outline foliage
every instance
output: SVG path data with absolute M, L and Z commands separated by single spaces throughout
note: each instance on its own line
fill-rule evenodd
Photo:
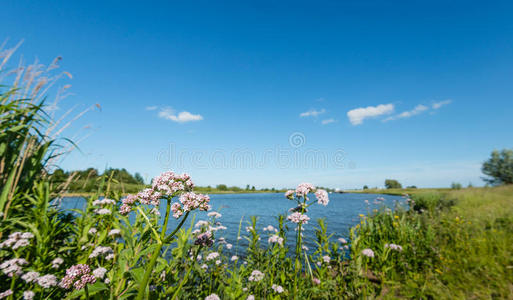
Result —
M 397 180 L 391 179 L 386 179 L 385 182 L 385 187 L 388 189 L 398 189 L 402 188 L 402 186 Z
M 491 155 L 491 156 L 487 161 L 483 163 L 482 170 L 483 173 L 489 177 L 483 178 L 484 181 L 492 185 L 509 184 L 513 184 L 513 150 L 509 149 L 504 149 L 501 151 L 494 150 Z

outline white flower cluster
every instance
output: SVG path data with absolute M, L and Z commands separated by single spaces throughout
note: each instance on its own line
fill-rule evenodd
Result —
M 253 270 L 249 278 L 247 279 L 250 281 L 257 282 L 263 279 L 264 278 L 264 274 L 260 271 L 258 270 Z
M 111 199 L 105 198 L 101 199 L 95 200 L 91 203 L 96 206 L 112 205 L 116 204 L 116 201 Z
M 100 256 L 106 256 L 106 259 L 109 260 L 113 258 L 114 258 L 114 253 L 111 247 L 105 246 L 97 246 L 89 256 L 89 258 L 94 258 Z
M 12 232 L 4 242 L 0 243 L 0 248 L 10 248 L 14 250 L 23 247 L 30 245 L 30 239 L 34 238 L 33 234 L 29 232 L 14 232 L 13 234 Z

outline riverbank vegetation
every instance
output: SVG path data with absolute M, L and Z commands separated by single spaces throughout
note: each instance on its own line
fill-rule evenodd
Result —
M 329 208 L 329 193 L 324 189 L 305 183 L 285 192 L 283 200 L 291 203 L 287 215 L 277 215 L 274 224 L 262 224 L 257 217 L 240 222 L 237 241 L 225 240 L 222 215 L 210 207 L 210 197 L 198 191 L 189 175 L 166 172 L 153 179 L 152 184 L 126 196 L 111 173 L 99 175 L 83 210 L 61 211 L 58 202 L 73 179 L 53 185 L 48 170 L 60 149 L 59 138 L 45 133 L 54 123 L 44 110 L 44 97 L 37 97 L 40 88 L 36 74 L 29 82 L 0 87 L 1 118 L 0 148 L 2 155 L 0 206 L 0 299 L 290 299 L 419 298 L 434 299 L 511 298 L 513 282 L 513 186 L 422 191 L 418 189 L 406 200 L 408 205 L 369 210 L 348 233 L 332 232 L 327 219 L 311 220 L 307 212 L 312 205 Z M 207 209 L 208 217 L 196 221 L 194 212 Z M 315 236 L 302 235 L 306 225 L 315 228 Z M 313 240 L 315 249 L 306 249 L 305 239 Z M 190 227 L 184 227 L 186 219 L 194 219 Z M 162 216 L 157 208 L 162 206 L 166 208 Z

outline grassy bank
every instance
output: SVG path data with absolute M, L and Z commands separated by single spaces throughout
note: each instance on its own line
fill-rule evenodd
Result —
M 439 192 L 443 193 L 452 190 L 448 188 L 404 188 L 402 189 L 370 189 L 348 190 L 344 190 L 345 193 L 353 193 L 376 194 L 399 195 L 403 195 L 407 194 L 409 195 L 430 192 Z
M 380 279 L 380 286 L 376 285 L 372 295 L 387 298 L 477 299 L 511 299 L 513 288 L 513 185 L 491 188 L 474 188 L 445 191 L 419 191 L 412 196 L 412 211 L 399 213 L 393 217 L 385 212 L 376 212 L 353 229 L 354 238 L 353 253 L 358 253 L 363 247 L 376 249 L 378 259 L 371 261 L 369 268 L 374 276 Z M 383 244 L 392 242 L 401 244 L 404 249 L 401 256 L 383 260 Z

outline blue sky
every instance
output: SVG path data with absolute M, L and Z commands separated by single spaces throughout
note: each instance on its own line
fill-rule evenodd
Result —
M 311 1 L 240 1 L 216 3 L 209 1 L 181 2 L 79 1 L 4 1 L 0 13 L 0 40 L 12 46 L 24 38 L 24 43 L 17 52 L 30 61 L 35 58 L 49 64 L 56 55 L 63 56 L 61 67 L 75 75 L 71 81 L 73 96 L 62 102 L 59 108 L 63 111 L 76 104 L 80 110 L 98 102 L 103 109 L 89 113 L 64 132 L 67 137 L 88 137 L 80 142 L 81 152 L 75 151 L 60 163 L 64 169 L 123 167 L 132 172 L 138 171 L 148 179 L 165 170 L 188 171 L 199 185 L 222 183 L 243 186 L 250 184 L 260 187 L 289 187 L 303 181 L 330 187 L 359 188 L 363 185 L 382 186 L 385 178 L 395 178 L 404 184 L 422 187 L 449 186 L 453 181 L 480 185 L 480 166 L 492 150 L 512 147 L 513 83 L 513 5 L 504 0 L 488 4 L 469 1 Z

